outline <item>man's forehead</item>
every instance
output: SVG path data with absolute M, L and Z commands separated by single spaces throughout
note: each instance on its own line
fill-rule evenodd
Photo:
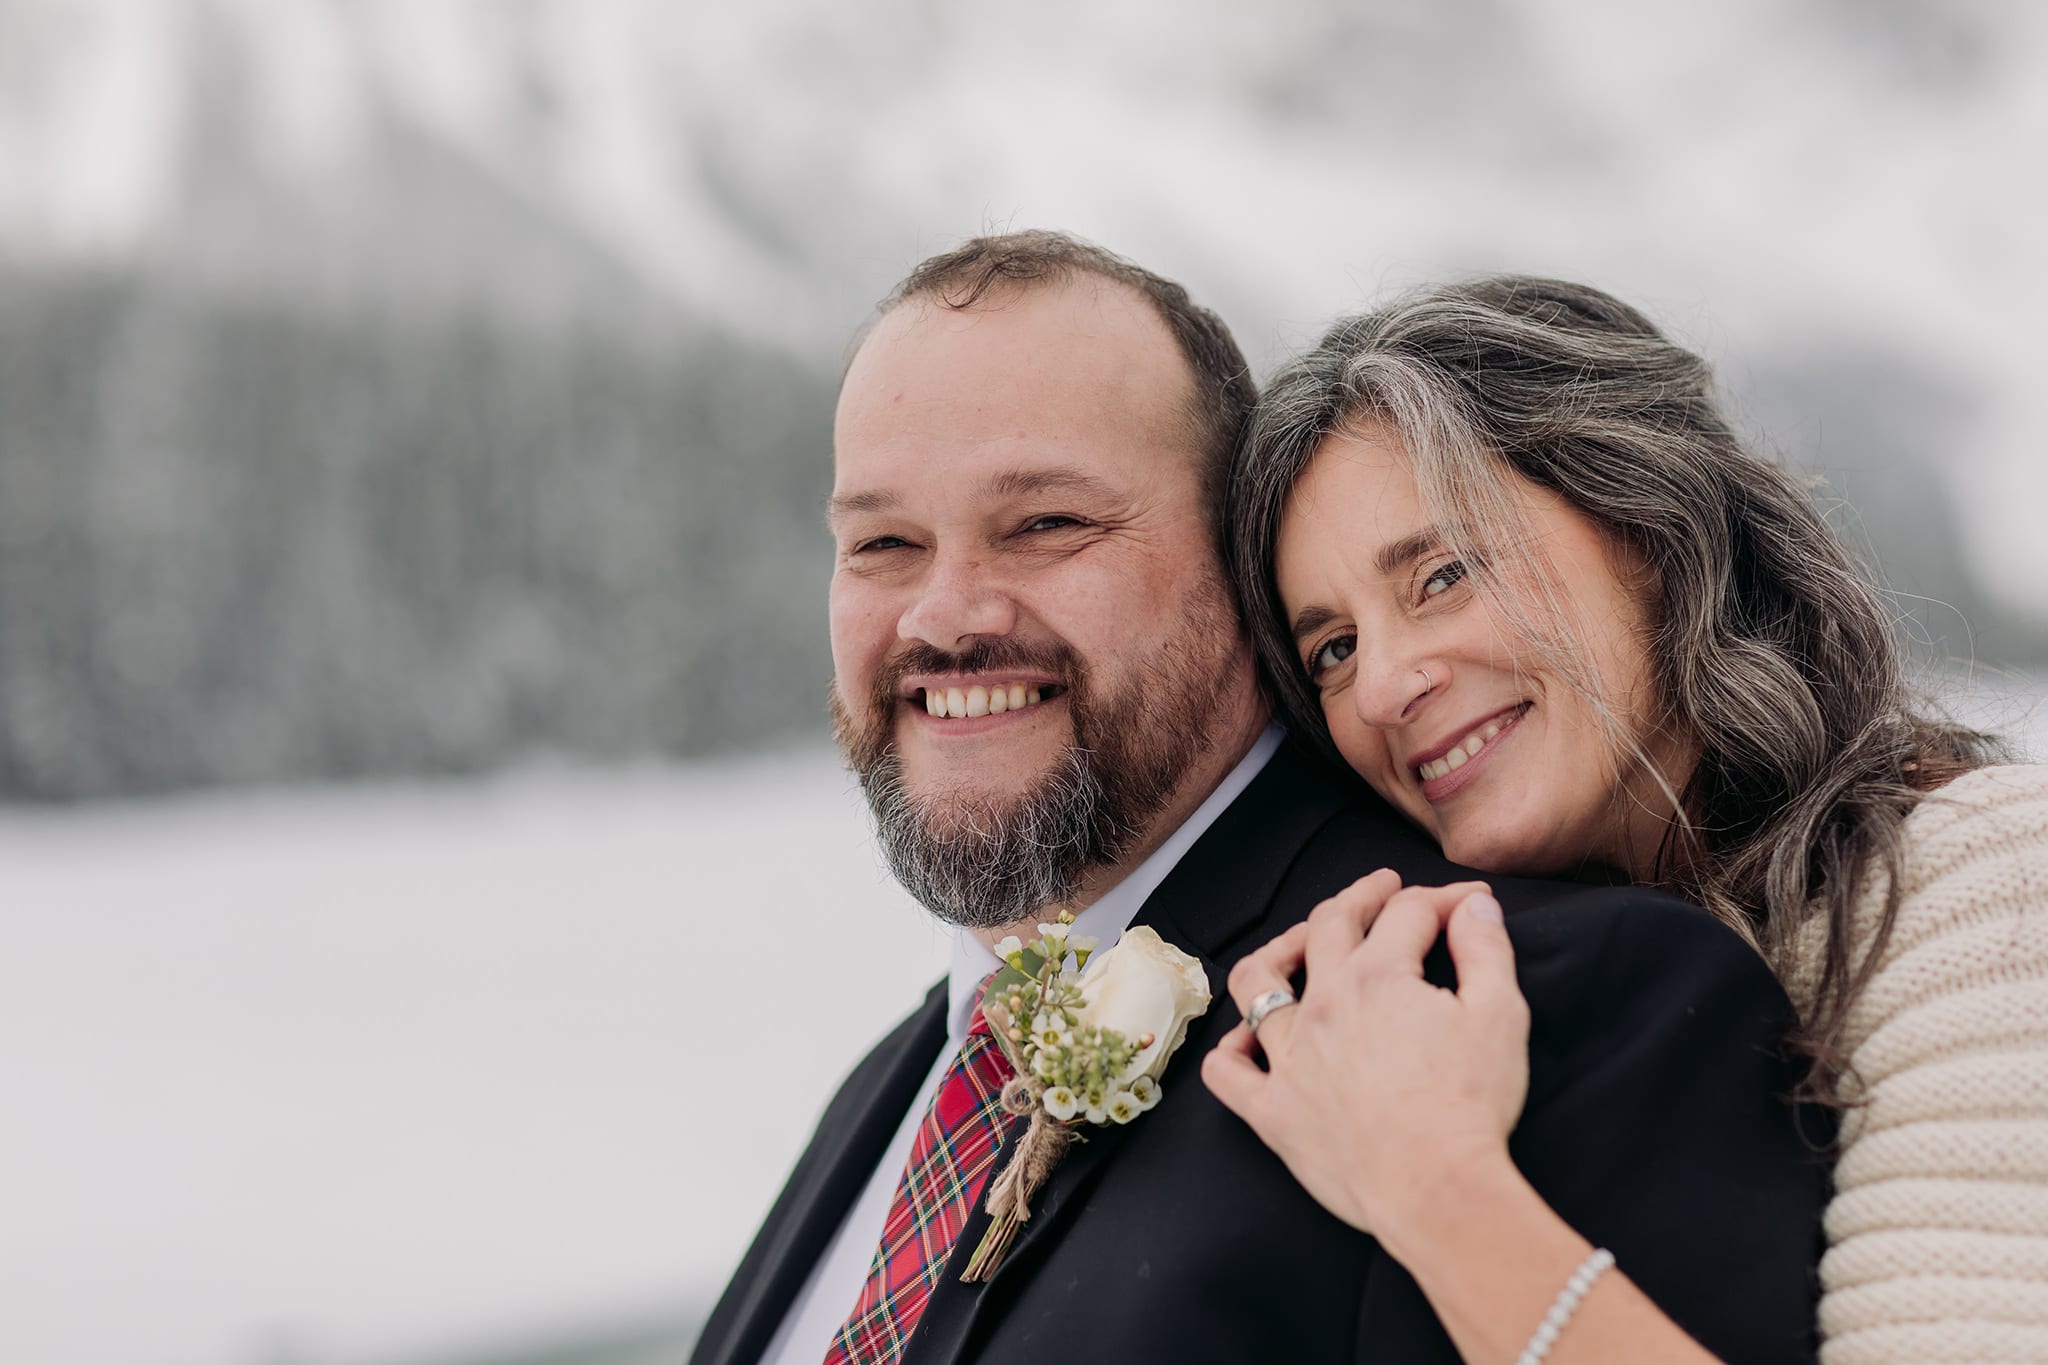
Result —
M 971 500 L 994 502 L 1048 493 L 1063 494 L 1096 501 L 1114 501 L 1127 496 L 1129 491 L 1099 472 L 1073 464 L 1021 465 L 994 468 L 971 480 L 965 490 Z M 883 514 L 903 508 L 907 492 L 887 484 L 835 491 L 828 504 L 828 520 L 836 521 L 863 514 Z
M 922 500 L 934 491 L 949 499 L 973 488 L 997 495 L 1024 491 L 1019 479 L 1044 481 L 1047 470 L 1062 470 L 1117 484 L 1169 476 L 1169 466 L 1197 464 L 1190 372 L 1170 331 L 1145 301 L 1121 286 L 1096 281 L 1010 291 L 961 311 L 930 300 L 910 300 L 885 316 L 854 359 L 842 388 L 834 426 L 835 515 L 875 506 L 881 496 Z
M 1064 279 L 995 284 L 965 307 L 952 306 L 939 294 L 916 295 L 898 303 L 875 321 L 860 349 L 902 340 L 918 333 L 957 336 L 990 330 L 1033 332 L 1058 340 L 1112 339 L 1173 347 L 1172 335 L 1155 307 L 1131 286 L 1084 272 L 1078 272 Z
M 937 415 L 956 422 L 981 414 L 997 425 L 1011 415 L 1072 416 L 1089 409 L 1110 421 L 1124 415 L 1146 421 L 1183 408 L 1191 397 L 1192 377 L 1171 332 L 1148 304 L 1124 287 L 1097 281 L 1010 290 L 966 309 L 953 309 L 933 300 L 909 300 L 884 316 L 856 354 L 842 385 L 837 422 L 841 431 L 879 425 L 884 430 Z

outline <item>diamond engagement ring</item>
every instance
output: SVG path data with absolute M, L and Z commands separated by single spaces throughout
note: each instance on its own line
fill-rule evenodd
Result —
M 1263 1022 L 1273 1013 L 1299 1003 L 1293 992 L 1285 988 L 1278 988 L 1262 993 L 1251 1002 L 1245 1013 L 1245 1023 L 1254 1036 Z

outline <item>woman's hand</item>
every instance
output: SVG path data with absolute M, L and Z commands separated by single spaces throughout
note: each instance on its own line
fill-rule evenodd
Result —
M 1248 1123 L 1319 1202 L 1343 1221 L 1387 1240 L 1426 1207 L 1446 1176 L 1476 1161 L 1507 1160 L 1505 1144 L 1526 1099 L 1529 1017 L 1500 910 L 1483 882 L 1402 889 L 1395 873 L 1382 869 L 1319 905 L 1307 920 L 1236 964 L 1227 985 L 1240 1011 L 1307 968 L 1300 1003 L 1268 1014 L 1256 1037 L 1241 1023 L 1204 1059 L 1203 1079 L 1219 1100 Z M 1459 985 L 1453 992 L 1423 980 L 1422 960 L 1446 927 Z

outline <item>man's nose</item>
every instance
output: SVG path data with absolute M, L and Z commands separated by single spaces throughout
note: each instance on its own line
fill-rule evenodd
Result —
M 986 564 L 970 557 L 940 557 L 935 559 L 914 600 L 899 619 L 898 634 L 903 640 L 922 642 L 949 653 L 963 652 L 976 637 L 1008 635 L 1016 628 L 1017 608 L 1006 586 Z

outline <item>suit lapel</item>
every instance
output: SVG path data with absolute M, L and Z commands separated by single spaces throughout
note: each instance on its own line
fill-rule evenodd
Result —
M 944 1042 L 947 990 L 941 981 L 918 1010 L 870 1053 L 849 1077 L 827 1109 L 814 1136 L 703 1331 L 691 1365 L 753 1365 L 760 1358 L 882 1156 Z
M 1207 961 L 1262 924 L 1282 878 L 1314 833 L 1357 798 L 1340 786 L 1337 777 L 1294 738 L 1286 740 L 1259 774 L 1184 856 L 1133 918 L 1133 924 L 1150 924 L 1167 940 Z M 1228 1003 L 1222 979 L 1212 974 L 1211 987 L 1215 1000 Z
M 1346 798 L 1322 764 L 1290 739 L 1185 855 L 1143 905 L 1131 923 L 1152 925 L 1163 939 L 1203 960 L 1213 999 L 1210 1014 L 1192 1030 L 1173 1066 L 1173 1086 L 1199 1085 L 1198 1066 L 1190 1059 L 1207 1045 L 1199 1040 L 1220 1035 L 1216 1011 L 1231 1009 L 1217 957 L 1262 924 L 1283 875 L 1315 831 L 1342 809 Z M 993 1279 L 985 1285 L 966 1284 L 959 1279 L 991 1221 L 979 1202 L 955 1245 L 945 1271 L 904 1354 L 903 1365 L 949 1365 L 964 1358 L 977 1335 L 977 1324 L 1005 1300 L 1005 1281 L 1028 1270 L 1055 1246 L 1062 1228 L 1131 1131 L 1120 1128 L 1088 1128 L 1085 1142 L 1074 1143 L 1031 1202 L 1032 1213 Z M 993 1171 L 1000 1173 L 1029 1122 L 1012 1121 Z

